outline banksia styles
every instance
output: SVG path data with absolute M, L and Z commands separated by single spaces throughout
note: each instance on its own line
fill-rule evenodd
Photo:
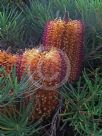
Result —
M 63 57 L 65 56 L 61 53 L 61 51 L 55 48 L 51 48 L 53 49 L 47 50 L 39 54 L 39 56 L 38 56 L 33 59 L 32 59 L 30 67 L 30 71 L 33 78 L 32 79 L 32 80 L 41 82 L 37 85 L 42 85 L 40 86 L 44 89 L 50 90 L 55 89 L 62 85 L 65 81 L 65 80 L 67 81 L 68 76 L 70 72 L 70 64 L 68 65 L 66 60 L 67 59 Z
M 27 71 L 28 75 L 30 78 L 32 83 L 36 84 L 36 81 L 37 83 L 39 79 L 38 78 L 38 74 L 37 70 L 38 72 L 38 67 L 39 61 L 42 57 L 43 55 L 44 54 L 37 49 L 32 49 L 30 50 L 26 50 L 23 55 L 24 59 L 25 57 L 26 62 L 26 66 L 28 67 Z
M 43 39 L 43 44 L 46 48 L 47 45 L 47 49 L 49 46 L 49 48 L 54 47 L 61 48 L 62 44 L 62 39 L 65 29 L 65 22 L 63 20 L 59 19 L 57 21 L 57 19 L 53 21 L 49 21 L 46 26 L 45 29 Z
M 26 61 L 28 66 L 30 66 L 30 64 L 33 58 L 35 58 L 38 54 L 39 56 L 40 51 L 39 53 L 39 49 L 33 48 L 34 49 L 29 49 L 25 50 L 24 54 L 23 52 L 23 57 L 24 57 Z
M 0 51 L 0 67 L 3 67 L 6 71 L 8 74 L 10 72 L 12 68 L 15 64 L 16 63 L 16 59 L 15 55 L 13 55 L 9 53 L 8 53 L 5 51 Z
M 20 81 L 22 77 L 25 72 L 28 73 L 27 71 L 29 71 L 29 67 L 31 62 L 34 57 L 35 59 L 35 55 L 36 57 L 37 55 L 36 60 L 38 56 L 37 57 L 38 51 L 37 49 L 29 49 L 24 52 L 21 51 L 21 52 L 16 55 L 16 68 L 18 80 Z
M 69 33 L 65 33 L 65 35 L 63 39 L 64 43 L 63 41 L 63 45 L 65 49 L 65 51 L 67 54 L 71 64 L 71 69 L 69 81 L 73 81 L 78 79 L 80 75 L 82 69 L 82 65 L 84 58 L 84 53 L 83 38 L 83 25 L 81 21 L 73 20 L 75 21 L 69 21 L 66 25 L 66 32 L 69 31 L 67 32 Z
M 32 115 L 33 120 L 34 118 L 38 119 L 42 117 L 49 117 L 51 115 L 58 105 L 58 94 L 57 90 L 46 90 L 40 89 L 38 90 L 37 91 L 35 97 L 35 104 L 34 102 L 35 107 L 33 112 Z
M 54 111 L 58 105 L 58 99 L 59 95 L 57 91 L 58 90 L 49 90 L 39 89 L 32 95 L 27 94 L 29 93 L 28 91 L 25 95 L 25 97 L 24 102 L 26 106 L 29 102 L 29 101 L 33 101 L 33 108 L 31 116 L 31 119 L 34 120 L 42 118 L 47 118 L 51 116 L 51 115 Z
M 20 54 L 16 55 L 16 74 L 19 82 L 21 80 L 23 75 L 26 71 L 26 66 L 27 68 L 26 63 L 26 61 L 24 57 L 23 58 L 23 54 Z
M 43 39 L 43 43 L 46 49 L 47 48 L 55 47 L 59 48 L 64 51 L 67 55 L 70 61 L 71 67 L 70 75 L 68 81 L 71 82 L 72 82 L 78 79 L 81 72 L 81 70 L 83 59 L 83 38 L 84 30 L 83 23 L 81 21 L 75 20 L 63 20 L 60 19 L 56 20 L 48 22 L 45 28 Z

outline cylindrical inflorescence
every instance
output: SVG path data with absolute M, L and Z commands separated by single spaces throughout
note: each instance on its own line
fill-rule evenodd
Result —
M 51 21 L 46 25 L 43 38 L 43 43 L 46 49 L 48 46 L 48 48 L 55 47 L 59 48 L 64 51 L 67 55 L 70 61 L 71 66 L 71 70 L 70 75 L 68 81 L 71 82 L 72 82 L 78 79 L 81 72 L 82 65 L 84 53 L 83 45 L 84 37 L 83 39 L 84 31 L 84 26 L 82 22 L 77 20 L 70 20 L 66 21 L 60 19 L 52 21 Z
M 59 101 L 58 99 L 59 95 L 57 90 L 48 90 L 38 89 L 33 95 L 29 95 L 29 93 L 28 91 L 25 95 L 24 104 L 26 105 L 30 102 L 28 101 L 32 101 L 33 103 L 33 108 L 31 116 L 31 119 L 34 120 L 42 118 L 46 118 L 50 117 L 54 110 L 57 108 Z
M 21 80 L 23 75 L 26 71 L 27 70 L 26 61 L 22 54 L 18 54 L 17 56 L 16 54 L 16 73 L 19 83 L 20 81 Z
M 46 90 L 50 89 L 49 90 L 55 89 L 61 86 L 64 81 L 65 83 L 66 77 L 67 79 L 70 72 L 70 63 L 69 65 L 67 64 L 65 59 L 68 59 L 66 58 L 65 58 L 61 51 L 55 48 L 51 48 L 49 51 L 49 49 L 44 51 L 45 52 L 40 53 L 39 56 L 36 57 L 32 59 L 30 67 L 30 72 L 32 76 L 32 80 L 34 80 L 36 82 L 40 81 L 39 82 L 37 85 L 42 86 L 43 89 L 48 89 Z M 66 67 L 69 66 L 69 69 Z
M 0 67 L 3 67 L 6 71 L 8 74 L 10 72 L 12 68 L 15 64 L 16 63 L 16 59 L 15 55 L 9 54 L 11 53 L 6 53 L 6 51 L 0 51 Z

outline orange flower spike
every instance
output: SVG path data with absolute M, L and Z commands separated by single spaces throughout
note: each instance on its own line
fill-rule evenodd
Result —
M 38 119 L 42 117 L 47 117 L 51 116 L 51 112 L 52 114 L 53 112 L 58 105 L 58 94 L 57 90 L 44 90 L 38 89 L 40 90 L 37 90 L 35 97 L 35 109 L 32 115 L 32 118 L 34 118 Z
M 32 60 L 35 56 L 39 54 L 39 49 L 37 49 L 33 48 L 33 49 L 26 50 L 23 54 L 23 57 L 26 59 L 28 67 L 30 65 Z
M 53 89 L 57 88 L 57 86 L 61 85 L 61 82 L 66 80 L 66 75 L 69 75 L 65 73 L 67 72 L 68 73 L 71 71 L 67 71 L 70 69 L 67 69 L 67 63 L 65 62 L 65 58 L 64 58 L 59 50 L 55 48 L 52 48 L 52 49 L 44 51 L 44 52 L 37 54 L 39 55 L 35 57 L 31 62 L 30 69 L 31 75 L 34 75 L 32 76 L 33 78 L 31 79 L 37 82 L 40 81 L 41 84 L 43 89 L 50 88 L 49 90 L 53 88 Z M 40 84 L 39 85 L 40 87 Z
M 66 17 L 65 20 L 56 20 L 48 22 L 48 23 L 45 28 L 43 39 L 43 43 L 46 49 L 47 48 L 55 47 L 59 48 L 64 51 L 67 55 L 70 61 L 71 65 L 71 69 L 70 76 L 68 81 L 71 82 L 72 82 L 78 79 L 81 72 L 81 69 L 83 60 L 84 48 L 83 44 L 84 38 L 83 39 L 84 31 L 84 26 L 82 22 L 77 20 L 68 20 Z
M 34 54 L 31 56 L 30 61 L 28 64 L 30 65 L 30 68 L 28 72 L 29 76 L 33 77 L 32 78 L 32 82 L 35 82 L 39 80 L 38 69 L 39 60 L 42 58 L 43 54 L 43 53 L 38 50 L 35 50 Z
M 26 61 L 24 57 L 23 58 L 23 54 L 19 54 L 17 55 L 16 56 L 16 72 L 18 80 L 19 82 L 21 80 L 24 73 L 26 72 L 27 68 Z
M 43 83 L 45 87 L 46 86 L 48 87 L 55 86 L 59 83 L 61 79 L 60 80 L 61 76 L 61 67 L 62 69 L 61 65 L 62 67 L 61 62 L 61 57 L 59 53 L 56 49 L 52 48 L 52 49 L 46 52 L 45 53 L 45 54 L 42 60 L 41 59 L 42 65 L 42 66 L 40 70 L 42 70 Z
M 71 64 L 71 70 L 69 80 L 71 82 L 77 80 L 79 77 L 82 69 L 82 65 L 84 58 L 84 45 L 83 47 L 84 41 L 83 35 L 84 31 L 84 26 L 82 22 L 80 21 L 74 20 L 72 21 L 68 21 L 66 25 L 66 31 L 64 36 L 63 39 L 64 42 L 63 43 L 64 50 L 67 54 Z
M 34 110 L 32 112 L 32 118 L 33 120 L 38 119 L 40 119 L 42 117 L 49 117 L 51 114 L 55 109 L 58 104 L 58 92 L 56 91 L 43 89 L 43 86 L 42 88 L 35 91 L 33 95 L 30 95 L 29 92 L 26 92 L 24 96 L 25 96 L 24 103 L 27 105 L 29 101 L 34 98 Z M 27 65 L 31 66 L 30 67 L 29 72 L 28 70 L 28 75 L 33 78 L 30 78 L 32 83 L 36 85 L 35 83 L 40 81 L 38 80 L 42 80 L 42 77 L 39 75 L 39 70 L 41 70 L 40 72 L 46 72 L 43 74 L 47 74 L 47 76 L 49 76 L 47 72 L 49 71 L 44 70 L 47 68 L 43 67 L 44 65 L 45 65 L 45 60 L 44 62 L 45 58 L 44 58 L 45 56 L 48 58 L 51 55 L 51 58 L 53 54 L 50 54 L 49 56 L 46 56 L 47 51 L 39 51 L 39 49 L 33 49 L 31 50 L 26 50 L 23 55 L 27 62 Z M 43 62 L 43 64 L 41 64 L 41 67 L 40 67 L 40 63 Z M 40 83 L 37 87 L 39 88 L 40 87 Z M 46 63 L 50 63 L 47 61 L 46 59 Z M 41 83 L 44 84 L 44 82 Z M 42 70 L 42 66 L 43 68 Z M 41 69 L 40 69 L 38 68 L 41 68 Z
M 45 28 L 43 39 L 43 43 L 46 47 L 47 45 L 47 49 L 49 47 L 56 47 L 60 48 L 61 46 L 61 42 L 64 31 L 64 22 L 60 19 L 58 20 L 56 20 L 48 22 Z
M 58 100 L 59 95 L 57 91 L 58 90 L 50 90 L 38 89 L 33 95 L 29 95 L 29 92 L 25 94 L 25 98 L 24 102 L 26 106 L 32 98 L 33 100 L 34 98 L 34 110 L 32 112 L 32 117 L 30 117 L 34 120 L 39 119 L 42 117 L 43 117 L 47 118 L 51 116 L 51 115 L 58 105 L 59 101 Z
M 16 61 L 16 56 L 9 53 L 7 53 L 4 51 L 0 51 L 0 66 L 5 68 L 6 72 L 9 73 L 14 65 L 15 65 Z
M 38 50 L 36 49 L 28 49 L 30 50 L 26 50 L 24 53 L 22 52 L 16 55 L 16 68 L 18 80 L 20 81 L 24 73 L 29 70 L 29 67 L 32 60 L 38 53 Z

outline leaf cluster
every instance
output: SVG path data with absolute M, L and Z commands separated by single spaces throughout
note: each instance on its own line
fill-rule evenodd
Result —
M 65 110 L 61 115 L 63 117 L 63 121 L 66 122 L 70 122 L 70 125 L 74 127 L 80 135 L 91 136 L 89 135 L 101 136 L 102 134 L 102 124 L 101 126 L 102 120 L 102 83 L 102 73 L 100 76 L 98 70 L 96 70 L 93 75 L 93 77 L 88 75 L 86 71 L 83 72 L 82 80 L 81 78 L 79 81 L 75 84 L 77 85 L 71 85 L 67 86 L 65 85 L 61 90 L 61 94 L 66 102 L 64 102 Z

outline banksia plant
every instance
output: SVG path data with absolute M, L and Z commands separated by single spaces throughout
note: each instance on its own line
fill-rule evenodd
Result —
M 43 39 L 43 43 L 46 49 L 47 48 L 56 47 L 64 51 L 67 55 L 70 61 L 71 67 L 70 77 L 69 77 L 68 81 L 71 82 L 72 82 L 78 79 L 81 72 L 82 65 L 83 59 L 83 42 L 84 26 L 82 22 L 77 20 L 68 20 L 66 16 L 64 20 L 58 19 L 53 20 L 48 22 L 45 28 Z
M 15 64 L 16 63 L 16 59 L 15 55 L 13 55 L 9 53 L 8 53 L 5 51 L 0 51 L 0 67 L 3 67 L 6 71 L 8 74 L 10 72 L 12 68 Z

